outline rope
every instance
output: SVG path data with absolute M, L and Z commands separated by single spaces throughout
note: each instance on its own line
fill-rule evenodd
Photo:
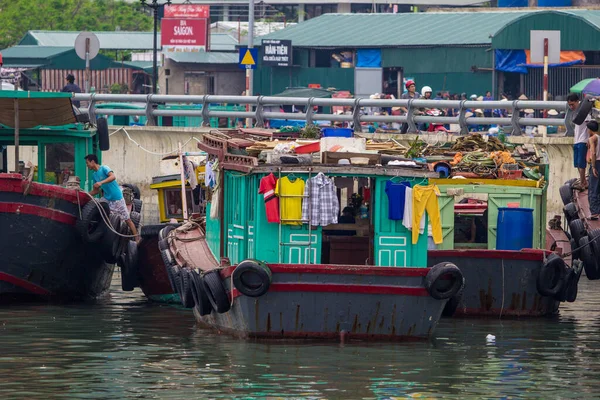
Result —
M 505 301 L 505 276 L 504 259 L 502 259 L 502 300 L 501 309 L 499 314 L 499 318 L 501 318 L 504 307 Z
M 102 218 L 105 223 L 109 229 L 110 230 L 115 234 L 121 237 L 126 238 L 135 238 L 138 236 L 136 235 L 128 235 L 122 234 L 114 229 L 111 222 L 109 217 L 106 213 L 104 209 L 94 197 L 88 193 L 84 191 L 80 190 L 77 192 L 81 192 L 87 195 L 95 205 L 99 211 Z M 142 226 L 140 224 L 140 231 Z
M 178 152 L 178 149 L 163 153 L 155 152 L 149 150 L 144 147 L 132 138 L 124 127 L 121 127 L 109 135 L 110 137 L 120 131 L 123 131 L 128 139 L 136 145 L 137 147 L 146 152 L 153 155 L 164 156 L 176 153 Z M 189 143 L 190 141 L 194 139 L 199 142 L 201 141 L 194 137 L 190 137 L 182 146 L 183 147 Z
M 587 246 L 591 245 L 591 243 L 600 238 L 600 235 L 599 235 L 594 238 L 590 240 L 588 235 L 588 241 L 589 239 L 588 245 L 584 245 L 579 247 L 575 249 L 572 249 L 571 252 L 567 253 L 566 253 L 561 257 L 567 257 L 571 255 L 575 252 L 580 250 Z

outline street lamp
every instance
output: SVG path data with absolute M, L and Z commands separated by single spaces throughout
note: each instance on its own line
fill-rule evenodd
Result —
M 140 0 L 142 7 L 148 7 L 153 9 L 154 23 L 154 27 L 153 34 L 154 32 L 153 43 L 153 65 L 152 88 L 152 93 L 157 94 L 158 67 L 157 62 L 157 55 L 158 45 L 157 41 L 158 21 L 158 12 L 159 8 L 165 5 L 171 5 L 171 0 L 166 0 L 166 3 L 159 4 L 159 0 L 151 0 L 151 3 L 148 3 L 148 0 Z

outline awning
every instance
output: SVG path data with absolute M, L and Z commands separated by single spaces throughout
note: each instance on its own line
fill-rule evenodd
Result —
M 54 93 L 38 92 L 16 91 L 0 91 L 0 124 L 10 127 L 14 127 L 15 123 L 15 118 L 14 107 L 15 99 L 19 100 L 19 120 L 20 128 L 25 129 L 40 126 L 60 126 L 75 123 L 76 121 L 71 101 L 71 93 Z
M 298 87 L 293 88 L 286 88 L 283 92 L 273 95 L 273 97 L 292 97 L 309 98 L 313 97 L 318 98 L 331 98 L 334 92 L 324 89 L 312 88 Z
M 543 64 L 531 63 L 530 50 L 495 50 L 495 69 L 499 71 L 523 73 L 524 74 L 528 73 L 527 68 L 543 68 Z M 559 67 L 563 67 L 585 63 L 585 57 L 583 51 L 561 51 L 560 58 L 560 63 L 553 64 L 549 64 L 549 68 Z

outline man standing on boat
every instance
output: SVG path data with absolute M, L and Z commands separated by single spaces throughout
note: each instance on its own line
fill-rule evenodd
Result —
M 74 83 L 75 78 L 73 74 L 68 74 L 66 78 L 67 82 L 67 84 L 62 90 L 62 92 L 71 93 L 82 93 L 81 89 L 78 85 Z M 77 107 L 78 109 L 80 106 L 80 101 L 74 100 L 72 102 L 73 106 Z
M 579 174 L 579 178 L 577 182 L 573 184 L 573 188 L 579 190 L 586 190 L 587 188 L 586 172 L 587 162 L 586 158 L 588 146 L 587 147 L 588 141 L 587 123 L 591 121 L 591 117 L 589 114 L 581 125 L 574 125 L 574 144 L 573 148 L 574 152 L 574 165 L 578 170 Z M 580 102 L 580 96 L 576 93 L 570 93 L 567 98 L 568 105 L 571 110 L 575 111 L 579 108 Z
M 90 154 L 85 157 L 86 165 L 90 170 L 94 171 L 93 176 L 94 183 L 93 188 L 88 194 L 95 196 L 102 190 L 104 199 L 108 202 L 111 213 L 118 215 L 123 220 L 125 220 L 131 231 L 136 238 L 137 243 L 140 239 L 136 228 L 130 217 L 122 192 L 117 182 L 115 174 L 107 165 L 99 165 L 97 155 Z

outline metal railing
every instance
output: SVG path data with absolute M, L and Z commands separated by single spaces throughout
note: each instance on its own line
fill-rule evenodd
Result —
M 421 123 L 446 124 L 458 124 L 462 134 L 469 133 L 469 126 L 486 125 L 511 126 L 511 133 L 520 134 L 522 126 L 565 126 L 567 131 L 567 136 L 573 136 L 572 112 L 566 102 L 558 101 L 465 101 L 443 100 L 387 100 L 375 99 L 305 98 L 258 96 L 226 96 L 208 95 L 202 96 L 180 95 L 133 95 L 111 94 L 74 94 L 74 100 L 89 102 L 88 108 L 80 109 L 88 112 L 91 121 L 95 121 L 96 115 L 145 116 L 151 121 L 160 116 L 187 116 L 202 117 L 203 126 L 208 126 L 210 117 L 254 119 L 256 127 L 265 127 L 265 121 L 270 119 L 303 120 L 308 124 L 313 124 L 317 121 L 348 122 L 354 124 L 354 131 L 361 132 L 361 122 L 378 122 L 408 124 L 408 132 L 418 132 L 417 125 Z M 525 109 L 566 111 L 564 118 L 529 118 L 520 116 L 520 112 Z M 98 109 L 94 106 L 99 102 L 145 103 L 145 109 Z M 385 108 L 400 107 L 406 109 L 405 115 L 370 115 L 365 112 L 366 107 Z M 488 110 L 493 109 L 506 110 L 511 117 L 493 117 L 467 116 L 467 110 Z M 248 105 L 251 111 L 218 111 L 210 109 L 210 105 L 216 103 Z M 458 116 L 439 116 L 421 115 L 419 110 L 423 108 L 448 109 L 457 110 Z M 345 114 L 323 114 L 312 111 L 314 106 L 321 107 L 348 107 L 352 112 Z M 305 107 L 305 112 L 297 113 L 275 112 L 264 110 L 270 106 L 293 106 Z M 167 104 L 180 103 L 184 105 L 202 105 L 196 109 L 188 109 L 158 108 L 159 104 Z

